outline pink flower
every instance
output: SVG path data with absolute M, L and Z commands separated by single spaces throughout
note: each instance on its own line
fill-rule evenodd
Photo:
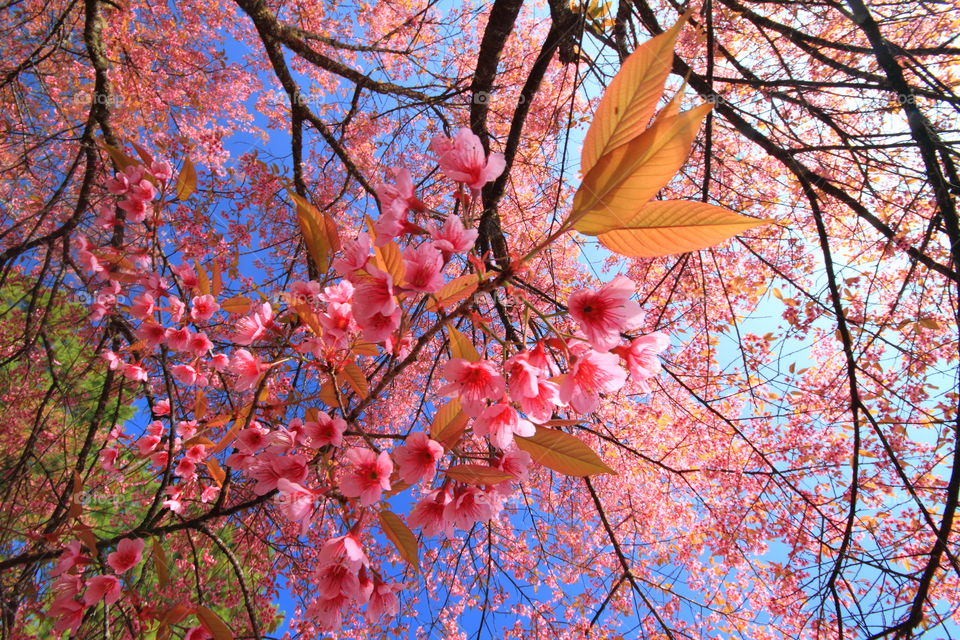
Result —
M 155 161 L 150 164 L 149 171 L 156 179 L 162 182 L 168 181 L 172 176 L 172 168 L 169 163 L 162 161 Z
M 440 289 L 443 285 L 442 271 L 444 262 L 441 252 L 428 241 L 415 248 L 409 247 L 402 253 L 405 267 L 405 286 L 411 290 L 427 293 L 433 293 Z
M 145 319 L 151 315 L 155 309 L 154 303 L 155 301 L 153 296 L 148 293 L 143 293 L 134 298 L 133 303 L 130 307 L 130 314 L 138 319 Z
M 101 468 L 109 472 L 117 472 L 118 470 L 115 466 L 115 464 L 119 454 L 119 450 L 115 448 L 108 448 L 100 452 L 100 460 Z
M 363 328 L 374 315 L 390 316 L 397 309 L 397 305 L 393 290 L 393 279 L 391 275 L 372 265 L 368 265 L 368 272 L 370 276 L 361 280 L 356 286 L 352 300 L 352 310 L 357 321 Z
M 173 377 L 183 385 L 193 385 L 197 380 L 197 371 L 192 365 L 173 365 L 170 370 Z
M 238 376 L 235 386 L 236 391 L 242 391 L 254 388 L 257 384 L 261 375 L 267 368 L 258 358 L 245 349 L 239 349 L 234 353 L 229 367 L 230 371 Z
M 262 303 L 253 314 L 246 316 L 238 321 L 236 327 L 236 332 L 233 338 L 235 342 L 241 345 L 249 345 L 253 343 L 264 336 L 266 332 L 273 324 L 273 314 L 272 309 L 269 303 Z
M 618 276 L 611 281 L 601 286 L 597 291 L 579 290 L 570 296 L 568 307 L 570 316 L 577 321 L 592 346 L 598 351 L 607 351 L 619 344 L 621 331 L 636 327 L 642 320 L 643 315 L 639 304 L 629 299 L 635 290 L 635 285 L 631 280 L 623 276 Z
M 370 623 L 375 622 L 384 615 L 392 617 L 396 615 L 399 611 L 399 600 L 395 592 L 402 590 L 403 584 L 381 582 L 379 579 L 375 579 L 372 592 L 365 613 L 365 619 Z
M 382 343 L 386 344 L 388 349 L 390 348 L 389 344 L 392 340 L 392 336 L 399 326 L 402 315 L 402 311 L 398 308 L 388 315 L 378 313 L 366 319 L 363 329 L 362 336 L 365 340 L 375 344 Z
M 532 437 L 535 433 L 535 428 L 533 424 L 526 420 L 519 417 L 516 411 L 507 403 L 497 403 L 486 408 L 475 421 L 473 428 L 476 434 L 489 437 L 491 444 L 501 450 L 506 449 L 514 443 L 514 434 L 525 437 Z
M 447 529 L 448 524 L 445 515 L 445 508 L 451 498 L 447 491 L 438 489 L 430 492 L 414 508 L 409 517 L 409 523 L 411 527 L 421 527 L 424 535 L 433 536 Z
M 238 433 L 237 438 L 238 447 L 242 452 L 253 454 L 266 446 L 269 430 L 257 425 L 242 430 Z
M 498 464 L 499 469 L 514 476 L 517 480 L 522 481 L 528 480 L 529 474 L 528 468 L 532 460 L 531 456 L 528 452 L 515 448 L 506 452 L 500 460 Z
M 355 240 L 347 242 L 343 247 L 343 257 L 335 260 L 332 264 L 335 270 L 344 276 L 348 277 L 352 276 L 355 271 L 365 268 L 369 260 L 371 247 L 369 237 L 365 232 L 361 232 Z
M 141 561 L 144 544 L 144 540 L 137 538 L 133 539 L 125 538 L 118 543 L 117 550 L 111 553 L 107 556 L 107 564 L 118 574 L 124 573 L 136 565 Z
M 599 406 L 599 393 L 618 391 L 626 382 L 626 371 L 619 366 L 619 358 L 613 353 L 602 353 L 589 349 L 575 358 L 572 366 L 559 385 L 559 395 L 561 401 L 568 404 L 576 411 L 583 414 L 593 413 Z
M 330 564 L 321 568 L 316 575 L 316 583 L 317 589 L 323 598 L 335 598 L 342 595 L 352 600 L 356 599 L 361 593 L 359 580 L 357 574 L 347 566 L 340 564 Z
M 306 421 L 303 426 L 303 433 L 310 438 L 310 446 L 313 448 L 319 448 L 323 446 L 331 446 L 338 447 L 342 445 L 343 435 L 347 426 L 346 422 L 340 418 L 332 418 L 324 412 L 317 412 L 317 421 Z
M 436 463 L 443 455 L 444 451 L 442 445 L 431 439 L 424 432 L 417 432 L 409 435 L 404 444 L 394 450 L 393 455 L 398 465 L 400 478 L 405 482 L 412 485 L 432 479 L 435 473 Z
M 166 341 L 168 345 L 172 350 L 180 352 L 187 351 L 191 336 L 191 331 L 186 327 L 179 329 L 166 329 Z
M 184 636 L 184 640 L 210 640 L 214 637 L 207 629 L 202 626 L 195 626 L 190 628 Z
M 342 564 L 348 567 L 353 571 L 357 571 L 361 567 L 369 564 L 368 558 L 363 551 L 359 541 L 353 533 L 349 533 L 343 536 L 339 536 L 326 541 L 321 548 L 318 560 L 321 565 L 332 564 Z
M 110 575 L 99 575 L 91 578 L 86 581 L 86 590 L 83 596 L 83 601 L 85 605 L 92 606 L 103 600 L 109 605 L 117 601 L 120 595 L 120 583 L 117 577 Z
M 305 480 L 308 474 L 307 460 L 303 455 L 271 456 L 269 450 L 257 457 L 258 461 L 256 465 L 249 470 L 250 476 L 258 482 L 252 490 L 258 495 L 264 495 L 277 488 L 279 480 L 283 478 L 293 483 L 299 483 Z
M 210 485 L 203 488 L 200 498 L 201 502 L 205 504 L 209 503 L 216 499 L 220 491 L 220 487 L 214 485 Z
M 213 295 L 208 295 L 197 296 L 192 299 L 191 316 L 195 321 L 207 320 L 215 314 L 220 309 L 220 305 L 216 301 Z
M 469 530 L 476 522 L 487 522 L 493 515 L 493 507 L 486 493 L 475 487 L 462 487 L 455 492 L 453 500 L 444 507 L 444 518 L 451 524 L 451 531 L 454 527 L 464 530 Z
M 646 381 L 656 375 L 661 369 L 661 365 L 657 355 L 666 349 L 669 345 L 669 339 L 666 334 L 658 331 L 634 339 L 625 350 L 624 356 L 632 378 L 637 382 L 641 390 L 646 393 L 650 393 L 650 388 Z
M 522 411 L 530 418 L 538 423 L 542 423 L 551 419 L 556 406 L 562 406 L 559 396 L 559 386 L 553 382 L 541 379 L 537 381 L 537 394 L 532 396 L 520 396 L 518 403 Z
M 171 271 L 179 277 L 184 287 L 190 289 L 197 287 L 199 282 L 197 274 L 189 264 L 184 263 L 180 265 L 171 267 Z
M 58 561 L 57 565 L 50 573 L 51 577 L 55 577 L 69 571 L 75 566 L 86 560 L 79 541 L 75 540 L 67 544 Z
M 300 484 L 292 482 L 284 478 L 279 478 L 276 483 L 279 494 L 278 501 L 281 505 L 281 509 L 289 520 L 307 525 L 312 515 L 315 498 L 315 494 Z
M 187 350 L 197 357 L 201 357 L 210 351 L 214 346 L 205 333 L 200 332 L 198 333 L 192 333 L 187 344 Z
M 330 339 L 334 345 L 346 348 L 349 334 L 357 329 L 351 305 L 347 303 L 329 303 L 326 311 L 318 315 L 319 321 L 324 330 L 324 337 Z
M 429 148 L 438 155 L 438 162 L 445 175 L 451 179 L 465 184 L 474 190 L 479 190 L 488 182 L 497 178 L 505 169 L 505 159 L 501 153 L 493 153 L 486 157 L 480 139 L 467 128 L 459 128 L 451 140 L 441 135 L 435 136 Z
M 446 364 L 443 377 L 450 382 L 440 389 L 439 393 L 448 397 L 459 397 L 465 414 L 474 417 L 480 415 L 484 408 L 486 400 L 498 400 L 505 394 L 505 385 L 503 377 L 499 374 L 494 364 L 487 360 L 481 360 L 477 362 L 470 362 L 461 358 L 453 358 Z
M 347 280 L 342 280 L 335 284 L 325 287 L 320 297 L 321 300 L 329 304 L 351 304 L 354 288 L 353 284 Z
M 84 619 L 86 607 L 83 603 L 71 598 L 60 598 L 53 602 L 49 611 L 49 615 L 56 620 L 53 629 L 56 634 L 61 634 L 68 629 L 74 635 Z
M 460 217 L 454 214 L 449 214 L 441 228 L 430 223 L 427 229 L 437 249 L 441 250 L 446 258 L 452 253 L 466 253 L 473 247 L 478 236 L 478 230 L 474 229 L 466 230 Z
M 145 321 L 134 333 L 138 339 L 142 340 L 149 346 L 156 346 L 163 342 L 166 336 L 166 330 L 160 325 L 151 321 Z
M 148 378 L 146 370 L 138 364 L 130 363 L 125 363 L 122 367 L 122 373 L 125 378 L 135 381 L 147 382 Z
M 340 489 L 344 496 L 354 498 L 359 498 L 361 506 L 366 507 L 371 506 L 379 501 L 382 492 L 391 489 L 390 476 L 393 470 L 393 464 L 387 452 L 382 452 L 378 455 L 370 449 L 352 448 L 346 452 L 346 459 L 353 464 L 353 468 L 343 476 L 340 482 Z

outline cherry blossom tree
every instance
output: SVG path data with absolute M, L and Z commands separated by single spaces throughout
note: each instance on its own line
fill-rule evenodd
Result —
M 0 596 L 3 636 L 12 638 L 533 637 L 779 638 L 952 636 L 956 629 L 960 570 L 954 524 L 960 493 L 957 356 L 960 225 L 957 217 L 958 15 L 950 4 L 709 0 L 689 6 L 663 2 L 296 3 L 259 0 L 168 3 L 22 0 L 7 4 L 3 28 L 0 256 L 0 439 Z

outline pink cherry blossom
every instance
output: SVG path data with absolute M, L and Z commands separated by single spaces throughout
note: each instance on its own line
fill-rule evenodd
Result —
M 299 483 L 305 480 L 308 474 L 306 457 L 300 454 L 283 456 L 272 455 L 269 450 L 257 457 L 257 463 L 247 471 L 257 482 L 252 491 L 258 495 L 264 495 L 277 488 L 279 479 L 284 478 L 293 483 Z
M 266 446 L 269 430 L 258 425 L 253 425 L 240 431 L 237 436 L 237 444 L 239 449 L 244 452 L 252 454 Z
M 474 190 L 479 190 L 487 183 L 497 178 L 505 169 L 505 159 L 501 153 L 491 153 L 489 157 L 486 156 L 480 139 L 467 128 L 459 128 L 451 140 L 441 135 L 435 136 L 429 148 L 437 154 L 440 167 L 448 178 L 465 184 Z
M 474 422 L 473 429 L 476 434 L 489 437 L 491 444 L 500 449 L 506 449 L 514 443 L 514 435 L 529 437 L 535 435 L 535 428 L 532 423 L 520 417 L 512 406 L 505 403 L 497 403 L 486 408 Z
M 521 396 L 518 401 L 521 410 L 530 418 L 538 423 L 542 423 L 550 420 L 556 407 L 566 405 L 560 400 L 559 387 L 556 383 L 541 379 L 537 381 L 536 394 L 531 396 Z
M 99 575 L 91 578 L 86 581 L 86 590 L 83 595 L 83 601 L 85 605 L 92 606 L 103 600 L 109 605 L 114 603 L 119 599 L 121 586 L 117 577 L 110 575 Z
M 393 456 L 398 465 L 400 478 L 405 482 L 412 485 L 424 481 L 428 481 L 432 479 L 435 473 L 437 461 L 443 456 L 444 450 L 441 444 L 431 439 L 424 432 L 416 432 L 407 436 L 405 443 L 394 450 Z
M 315 499 L 314 493 L 300 484 L 281 477 L 277 480 L 278 498 L 282 511 L 289 520 L 307 525 L 312 515 Z
M 623 386 L 626 380 L 627 372 L 619 366 L 619 359 L 614 353 L 603 353 L 588 349 L 575 357 L 569 372 L 565 375 L 559 386 L 560 401 L 569 404 L 577 413 L 588 414 L 594 412 L 599 406 L 599 394 L 617 391 Z
M 450 495 L 446 490 L 438 489 L 428 493 L 413 509 L 408 519 L 410 527 L 421 527 L 424 535 L 433 536 L 447 529 L 447 524 L 445 507 L 452 500 Z
M 309 438 L 311 447 L 315 448 L 319 448 L 323 446 L 331 446 L 338 447 L 342 445 L 343 439 L 343 435 L 347 426 L 346 422 L 342 419 L 338 417 L 332 419 L 326 412 L 317 412 L 317 421 L 305 421 L 303 428 L 304 434 Z
M 397 309 L 397 305 L 393 289 L 393 279 L 391 275 L 371 265 L 367 265 L 369 276 L 362 279 L 356 284 L 352 305 L 353 313 L 359 325 L 365 326 L 368 320 L 378 314 L 389 316 Z
M 213 636 L 207 629 L 202 626 L 194 626 L 189 629 L 184 636 L 184 640 L 212 640 Z
M 257 384 L 260 377 L 267 368 L 258 358 L 245 349 L 240 349 L 234 352 L 229 368 L 231 372 L 238 376 L 235 386 L 236 391 L 244 391 L 254 388 Z
M 264 336 L 273 323 L 273 312 L 270 304 L 265 302 L 256 308 L 256 310 L 251 314 L 242 318 L 237 322 L 233 340 L 238 344 L 246 346 L 252 344 Z
M 378 580 L 374 580 L 373 587 L 367 606 L 365 613 L 365 619 L 369 622 L 375 622 L 385 615 L 392 617 L 396 615 L 399 611 L 399 600 L 396 593 L 402 589 L 404 585 L 397 583 L 385 583 Z
M 646 381 L 657 375 L 661 369 L 661 365 L 657 355 L 666 349 L 669 345 L 669 339 L 667 335 L 658 331 L 650 334 L 635 338 L 625 349 L 624 357 L 632 378 L 643 392 L 650 393 L 650 388 Z
M 166 331 L 163 326 L 151 321 L 145 321 L 134 333 L 139 340 L 143 340 L 148 346 L 156 346 L 162 343 L 166 337 Z
M 335 537 L 325 542 L 321 548 L 318 560 L 320 564 L 343 564 L 355 571 L 361 567 L 369 564 L 369 560 L 363 551 L 359 540 L 353 532 L 342 536 Z
M 478 236 L 478 230 L 474 229 L 466 230 L 460 217 L 454 214 L 449 214 L 441 228 L 432 223 L 427 228 L 436 248 L 442 251 L 446 257 L 454 253 L 465 253 L 472 249 Z
M 493 507 L 487 493 L 476 487 L 463 487 L 456 490 L 453 498 L 444 508 L 444 519 L 449 523 L 448 536 L 454 527 L 464 530 L 469 530 L 475 523 L 488 521 L 493 515 Z
M 139 538 L 131 539 L 125 538 L 120 540 L 117 546 L 117 550 L 107 555 L 106 563 L 118 574 L 122 574 L 138 564 L 141 560 L 144 546 L 144 540 Z
M 465 414 L 476 417 L 484 410 L 486 400 L 498 400 L 505 394 L 505 385 L 504 380 L 493 363 L 487 360 L 481 360 L 477 362 L 470 362 L 461 358 L 452 358 L 445 366 L 443 377 L 450 382 L 439 390 L 439 393 L 451 397 L 459 397 Z
M 384 343 L 389 350 L 392 340 L 392 336 L 399 326 L 402 316 L 402 311 L 397 307 L 391 314 L 385 315 L 381 313 L 377 313 L 366 319 L 363 328 L 362 337 L 367 341 L 375 344 Z
M 332 264 L 333 268 L 342 275 L 348 277 L 352 276 L 354 272 L 365 268 L 369 260 L 371 249 L 370 239 L 367 233 L 361 232 L 356 239 L 345 243 L 342 249 L 343 253 L 342 257 L 334 260 Z
M 635 291 L 634 282 L 622 275 L 603 285 L 596 291 L 581 289 L 570 296 L 568 307 L 570 316 L 577 321 L 592 346 L 598 351 L 607 351 L 620 343 L 620 332 L 634 328 L 642 321 L 643 316 L 640 305 L 629 299 Z
M 193 297 L 191 304 L 191 317 L 196 321 L 208 320 L 211 317 L 221 308 L 212 295 L 207 294 L 201 296 Z
M 434 293 L 443 286 L 443 280 L 442 271 L 444 262 L 441 252 L 428 242 L 424 242 L 415 248 L 409 247 L 402 253 L 405 267 L 405 286 L 411 290 L 427 293 Z
M 340 480 L 340 489 L 344 496 L 352 498 L 359 498 L 361 507 L 371 506 L 379 501 L 382 492 L 391 489 L 390 476 L 393 470 L 393 464 L 387 452 L 382 452 L 378 455 L 370 449 L 352 448 L 346 452 L 346 458 L 353 466 Z
M 75 566 L 85 560 L 81 543 L 77 540 L 68 542 L 61 554 L 57 566 L 49 573 L 53 578 L 69 571 Z
M 134 317 L 142 320 L 147 318 L 152 314 L 155 309 L 154 303 L 155 301 L 153 296 L 148 293 L 143 293 L 134 298 L 133 302 L 130 307 L 130 312 Z

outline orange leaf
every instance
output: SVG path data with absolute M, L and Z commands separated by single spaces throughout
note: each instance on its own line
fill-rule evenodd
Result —
M 453 398 L 442 406 L 435 414 L 430 428 L 430 438 L 444 445 L 449 451 L 460 438 L 466 427 L 467 417 L 462 411 L 460 402 L 458 398 Z
M 201 295 L 206 295 L 210 294 L 210 283 L 206 271 L 198 261 L 194 261 L 194 263 L 198 279 L 197 288 Z
M 381 247 L 374 247 L 375 261 L 376 266 L 392 276 L 395 285 L 399 285 L 404 282 L 405 268 L 400 248 L 394 240 Z
M 157 573 L 159 587 L 163 588 L 169 583 L 169 565 L 163 549 L 159 541 L 155 541 L 152 547 L 152 555 L 155 569 Z M 186 615 L 186 608 L 179 619 L 167 620 L 170 623 L 176 623 Z M 169 617 L 173 610 L 166 615 Z
M 650 257 L 684 253 L 714 246 L 737 234 L 759 225 L 766 224 L 769 220 L 745 217 L 723 208 L 705 203 L 689 201 L 653 201 L 642 206 L 632 219 L 621 227 L 600 234 L 598 239 L 605 247 L 618 254 L 631 257 Z
M 357 364 L 353 362 L 348 362 L 344 368 L 343 372 L 346 376 L 347 381 L 354 390 L 361 398 L 365 398 L 369 392 L 368 382 L 366 376 Z
M 207 468 L 218 487 L 222 487 L 226 478 L 226 474 L 219 464 L 216 458 L 210 457 L 205 462 Z
M 226 300 L 221 303 L 221 308 L 230 313 L 236 313 L 240 314 L 248 312 L 253 301 L 244 296 L 235 296 Z
M 322 385 L 318 394 L 319 399 L 329 407 L 336 408 L 339 406 L 336 387 L 330 382 L 327 382 Z
M 219 297 L 222 290 L 222 275 L 218 259 L 213 259 L 211 269 L 211 294 L 215 297 Z
M 213 454 L 218 453 L 226 449 L 246 422 L 246 418 L 252 409 L 252 403 L 246 405 L 239 410 L 232 426 L 228 431 L 214 447 L 210 453 Z
M 455 480 L 469 484 L 486 486 L 498 484 L 504 481 L 512 479 L 513 475 L 492 467 L 482 465 L 470 464 L 465 464 L 451 467 L 447 469 L 446 475 Z
M 658 118 L 648 130 L 627 144 L 619 147 L 603 156 L 585 177 L 575 196 L 571 217 L 574 229 L 588 235 L 595 235 L 624 225 L 633 217 L 639 204 L 649 200 L 672 179 L 685 162 L 702 120 L 713 106 L 704 104 L 676 116 Z
M 183 442 L 183 447 L 188 448 L 195 445 L 200 444 L 206 446 L 213 447 L 217 446 L 210 439 L 204 436 L 195 436 Z
M 331 243 L 328 236 L 328 225 L 324 215 L 320 212 L 307 200 L 294 192 L 290 192 L 290 196 L 294 200 L 300 228 L 313 262 L 321 272 L 327 271 L 331 250 Z
M 181 170 L 176 180 L 175 189 L 176 195 L 179 200 L 186 200 L 195 190 L 197 186 L 197 177 L 194 165 L 188 156 L 185 156 Z
M 446 284 L 434 294 L 435 300 L 431 299 L 427 305 L 427 310 L 434 311 L 438 308 L 448 308 L 452 307 L 461 301 L 467 298 L 475 292 L 479 285 L 477 275 L 473 274 L 466 274 L 455 279 Z
M 105 149 L 112 159 L 118 170 L 122 171 L 128 166 L 139 164 L 136 160 L 124 152 L 124 151 L 105 142 L 100 142 L 101 146 Z
M 585 176 L 603 155 L 624 144 L 629 142 L 645 130 L 663 92 L 663 87 L 673 63 L 673 49 L 681 28 L 691 14 L 688 10 L 672 28 L 640 45 L 626 60 L 605 91 L 594 114 L 593 120 L 584 139 L 581 156 L 581 170 Z
M 195 613 L 205 628 L 212 634 L 215 640 L 233 640 L 234 636 L 231 630 L 215 612 L 201 605 L 196 607 Z
M 419 571 L 418 547 L 416 538 L 412 532 L 400 518 L 389 510 L 382 510 L 379 514 L 379 521 L 382 529 L 387 537 L 395 546 L 400 556 L 410 564 L 415 570 Z
M 447 326 L 452 357 L 464 359 L 471 362 L 475 362 L 480 361 L 481 357 L 472 343 L 465 335 L 452 326 Z
M 547 428 L 536 427 L 536 434 L 531 437 L 514 436 L 517 446 L 531 455 L 532 461 L 536 462 L 565 475 L 582 477 L 602 473 L 614 473 L 597 455 L 594 451 L 577 438 L 564 432 Z

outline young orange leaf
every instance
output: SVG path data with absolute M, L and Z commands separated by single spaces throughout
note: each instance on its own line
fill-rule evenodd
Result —
M 402 253 L 396 242 L 392 241 L 381 247 L 374 247 L 375 260 L 376 266 L 392 276 L 395 285 L 404 283 L 405 267 L 402 257 Z
M 720 207 L 704 203 L 688 201 L 654 201 L 643 205 L 633 218 L 621 227 L 600 234 L 598 239 L 605 247 L 618 254 L 631 257 L 648 257 L 677 254 L 701 249 L 716 245 L 737 234 L 759 225 L 766 224 L 770 220 L 749 218 Z
M 616 148 L 631 141 L 645 130 L 663 92 L 664 84 L 672 66 L 673 58 L 673 49 L 681 28 L 690 14 L 688 10 L 672 28 L 640 45 L 626 60 L 602 96 L 584 140 L 581 156 L 581 170 L 585 176 L 603 155 Z
M 176 180 L 175 189 L 176 195 L 179 200 L 186 200 L 195 190 L 197 186 L 197 175 L 193 164 L 189 157 L 185 156 L 181 170 Z
M 214 640 L 233 640 L 234 636 L 230 629 L 218 614 L 204 606 L 201 605 L 196 607 L 196 614 L 205 628 L 213 635 Z
M 415 570 L 419 571 L 418 547 L 416 538 L 412 532 L 400 518 L 389 510 L 382 510 L 379 515 L 379 520 L 381 527 L 385 534 L 395 546 L 400 556 L 409 563 Z
M 471 362 L 478 362 L 481 358 L 479 354 L 470 340 L 453 326 L 448 326 L 451 353 L 454 358 L 462 358 Z
M 366 376 L 357 364 L 353 362 L 348 362 L 343 371 L 346 377 L 347 381 L 354 390 L 361 398 L 365 398 L 369 392 L 369 388 Z
M 531 437 L 515 436 L 517 446 L 531 455 L 532 461 L 536 462 L 565 475 L 582 477 L 602 473 L 614 473 L 597 455 L 594 451 L 577 438 L 564 432 L 548 428 L 536 427 L 536 433 Z
M 212 478 L 216 483 L 218 487 L 222 487 L 226 477 L 226 475 L 216 458 L 211 457 L 206 460 L 205 463 Z
M 713 106 L 704 104 L 673 117 L 658 118 L 650 128 L 637 138 L 603 156 L 584 179 L 574 198 L 572 217 L 574 229 L 588 235 L 596 235 L 624 225 L 633 217 L 639 204 L 649 200 L 672 179 L 686 160 L 702 120 Z
M 438 290 L 435 295 L 435 300 L 430 300 L 427 305 L 427 310 L 434 311 L 440 308 L 448 308 L 452 307 L 473 294 L 476 290 L 479 284 L 477 275 L 473 274 L 466 274 L 451 281 Z
M 442 406 L 435 414 L 430 428 L 430 438 L 442 444 L 449 450 L 459 439 L 465 429 L 467 422 L 467 417 L 462 412 L 459 398 L 453 398 Z
M 226 300 L 221 303 L 221 308 L 229 313 L 236 313 L 240 314 L 248 312 L 253 301 L 244 296 L 235 296 Z
M 155 568 L 158 578 L 158 583 L 161 588 L 165 587 L 169 581 L 169 567 L 168 562 L 160 542 L 156 540 L 152 547 L 152 556 Z
M 485 486 L 494 485 L 513 478 L 511 474 L 492 467 L 482 465 L 470 464 L 459 465 L 448 468 L 446 472 L 447 476 L 457 481 L 475 485 L 481 485 Z

